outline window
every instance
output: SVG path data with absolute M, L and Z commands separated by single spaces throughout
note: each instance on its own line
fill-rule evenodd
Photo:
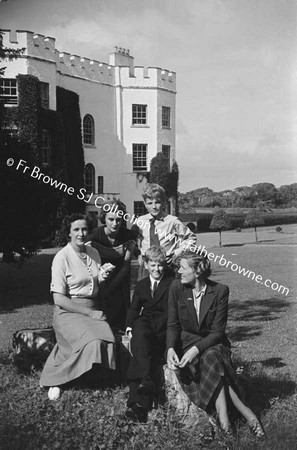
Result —
M 93 226 L 96 227 L 98 226 L 98 212 L 96 211 L 89 211 L 89 213 L 88 214 Z
M 50 166 L 51 164 L 51 136 L 49 130 L 42 130 L 41 143 L 41 164 L 44 166 Z
M 170 160 L 170 145 L 162 145 L 162 152 L 166 158 Z
M 98 187 L 98 194 L 103 194 L 104 192 L 104 178 L 103 176 L 99 176 L 97 177 Z
M 147 144 L 133 144 L 133 171 L 147 171 Z
M 137 104 L 133 104 L 132 107 L 132 125 L 146 125 L 147 123 L 147 105 Z
M 40 81 L 40 86 L 41 104 L 42 108 L 47 109 L 49 109 L 49 83 L 41 82 Z
M 145 207 L 143 202 L 141 201 L 134 201 L 134 214 L 135 216 L 139 216 L 142 215 L 147 214 L 147 211 Z
M 18 137 L 18 129 L 15 123 L 13 122 L 9 123 L 5 122 L 3 124 L 3 129 L 5 132 L 7 137 L 8 136 L 11 138 L 17 139 Z
M 18 103 L 17 84 L 16 79 L 0 78 L 0 95 L 2 99 L 3 101 L 4 99 L 4 105 L 17 105 Z
M 84 174 L 85 188 L 87 193 L 90 194 L 95 192 L 95 170 L 93 165 L 91 164 L 87 164 L 85 167 Z
M 162 127 L 165 128 L 170 128 L 170 108 L 168 107 L 163 106 L 162 109 Z
M 84 116 L 83 123 L 83 143 L 87 145 L 95 145 L 95 131 L 94 120 L 92 116 L 88 114 Z

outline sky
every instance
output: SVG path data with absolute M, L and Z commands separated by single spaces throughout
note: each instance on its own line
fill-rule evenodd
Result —
M 56 38 L 56 49 L 108 63 L 108 53 L 112 52 L 115 45 L 129 49 L 137 66 L 159 67 L 177 72 L 177 160 L 180 171 L 179 192 L 185 192 L 206 186 L 216 191 L 226 190 L 261 182 L 271 182 L 277 187 L 297 181 L 297 2 L 292 0 L 48 0 L 0 0 L 0 28 L 27 30 Z

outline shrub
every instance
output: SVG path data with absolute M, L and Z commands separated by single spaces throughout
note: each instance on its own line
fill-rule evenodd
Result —
M 278 226 L 276 228 L 277 233 L 278 232 L 282 232 L 282 227 Z
M 242 231 L 240 227 L 238 227 L 237 229 L 236 227 L 236 232 L 241 232 Z

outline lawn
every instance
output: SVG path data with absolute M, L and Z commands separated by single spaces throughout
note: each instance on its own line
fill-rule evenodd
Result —
M 123 418 L 127 393 L 127 388 L 89 388 L 85 386 L 74 386 L 62 394 L 61 400 L 53 403 L 48 401 L 46 391 L 39 387 L 39 373 L 24 376 L 18 373 L 11 360 L 11 341 L 13 332 L 22 328 L 43 326 L 51 323 L 52 305 L 49 293 L 50 269 L 51 261 L 56 250 L 44 250 L 20 268 L 0 264 L 0 368 L 2 384 L 0 388 L 0 448 L 17 450 L 58 449 L 138 449 L 215 449 L 228 448 L 236 450 L 255 449 L 284 450 L 296 450 L 297 434 L 295 425 L 297 412 L 297 331 L 296 297 L 297 285 L 293 277 L 297 254 L 297 226 L 283 226 L 283 233 L 278 233 L 272 228 L 259 229 L 259 244 L 255 244 L 253 230 L 245 230 L 241 233 L 231 232 L 222 233 L 224 247 L 218 247 L 218 233 L 198 234 L 198 242 L 217 255 L 224 255 L 225 259 L 249 269 L 267 279 L 289 288 L 289 295 L 283 295 L 214 262 L 212 278 L 229 285 L 231 292 L 228 331 L 233 347 L 235 367 L 240 367 L 250 403 L 261 419 L 268 434 L 268 440 L 257 444 L 244 423 L 237 423 L 237 438 L 228 443 L 218 434 L 212 442 L 206 442 L 200 434 L 201 430 L 182 425 L 175 413 L 166 407 L 151 412 L 148 425 L 132 424 Z M 133 275 L 136 267 L 133 263 Z

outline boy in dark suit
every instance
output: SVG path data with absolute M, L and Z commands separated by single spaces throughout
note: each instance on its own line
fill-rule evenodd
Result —
M 127 315 L 127 326 L 126 330 L 127 334 L 131 336 L 131 344 L 132 358 L 129 365 L 127 377 L 129 384 L 129 396 L 127 404 L 126 416 L 134 420 L 142 422 L 147 422 L 147 414 L 152 406 L 154 386 L 150 376 L 151 360 L 157 356 L 163 356 L 165 350 L 166 338 L 168 290 L 174 277 L 165 274 L 166 262 L 166 252 L 160 247 L 156 246 L 152 246 L 145 252 L 145 266 L 148 271 L 149 276 L 137 282 L 134 293 L 131 305 Z

